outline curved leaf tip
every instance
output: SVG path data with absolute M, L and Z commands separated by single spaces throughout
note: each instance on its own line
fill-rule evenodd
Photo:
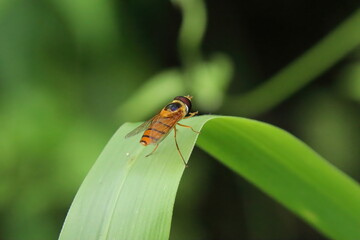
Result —
M 326 235 L 335 239 L 360 239 L 360 189 L 357 183 L 327 162 L 302 142 L 281 129 L 257 121 L 241 118 L 217 116 L 201 116 L 181 121 L 197 130 L 202 128 L 197 144 L 231 169 L 244 177 Z M 128 139 L 123 137 L 137 125 L 127 123 L 120 127 L 103 151 L 81 186 L 69 211 L 60 236 L 60 240 L 75 239 L 135 239 L 168 239 L 173 208 L 177 189 L 184 169 L 184 165 L 176 149 L 172 133 L 161 143 L 155 154 L 145 157 L 151 151 L 151 147 L 144 147 L 137 142 L 141 136 Z M 180 149 L 187 161 L 199 135 L 189 129 L 179 128 L 177 135 Z

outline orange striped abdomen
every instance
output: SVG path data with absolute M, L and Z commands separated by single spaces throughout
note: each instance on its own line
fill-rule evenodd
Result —
M 166 134 L 170 129 L 166 129 L 165 131 L 162 129 L 157 128 L 154 126 L 150 127 L 144 132 L 144 133 L 140 141 L 141 144 L 145 146 L 150 144 L 159 142 Z

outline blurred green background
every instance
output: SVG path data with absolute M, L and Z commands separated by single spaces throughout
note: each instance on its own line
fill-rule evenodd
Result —
M 1 0 L 0 5 L 0 240 L 23 240 L 56 239 L 72 200 L 84 177 L 113 133 L 124 121 L 143 121 L 149 118 L 175 96 L 190 94 L 194 96 L 194 109 L 203 114 L 225 114 L 250 117 L 274 124 L 291 132 L 303 140 L 328 160 L 355 179 L 360 181 L 360 126 L 360 50 L 355 49 L 305 87 L 300 86 L 278 104 L 257 110 L 249 103 L 246 109 L 237 104 L 246 93 L 260 85 L 311 47 L 358 9 L 358 0 L 332 1 L 210 1 L 192 0 L 157 1 L 13 0 Z M 171 235 L 172 240 L 191 239 L 325 239 L 287 210 L 196 148 L 188 168 L 185 172 L 176 202 Z M 277 96 L 277 92 L 267 92 L 266 99 L 257 94 L 256 101 L 260 103 Z M 352 34 L 339 39 L 339 47 Z

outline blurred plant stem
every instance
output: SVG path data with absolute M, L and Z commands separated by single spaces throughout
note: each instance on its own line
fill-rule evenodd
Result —
M 239 97 L 235 96 L 229 97 L 225 100 L 225 105 L 230 107 L 224 109 L 224 114 L 230 113 L 245 116 L 254 116 L 268 111 L 283 101 L 310 82 L 323 73 L 349 53 L 360 44 L 360 9 L 357 9 L 354 13 L 336 28 L 313 47 L 257 88 Z
M 200 48 L 203 37 L 205 32 L 207 19 L 206 8 L 205 3 L 201 0 L 173 0 L 173 3 L 180 8 L 183 17 L 178 40 L 178 50 L 180 58 L 184 67 L 187 68 L 191 68 L 202 60 Z
M 180 9 L 182 13 L 182 22 L 178 39 L 178 52 L 182 63 L 183 83 L 186 89 L 196 96 L 197 106 L 203 110 L 211 112 L 217 110 L 222 104 L 225 97 L 226 90 L 233 76 L 233 62 L 226 54 L 220 53 L 215 53 L 205 60 L 201 52 L 201 46 L 207 23 L 207 11 L 206 6 L 203 0 L 172 0 Z
M 125 112 L 129 113 L 125 117 L 127 121 L 137 121 L 142 120 L 147 117 L 170 99 L 177 95 L 184 95 L 188 94 L 196 96 L 196 105 L 201 109 L 207 111 L 212 112 L 220 108 L 225 97 L 226 90 L 233 76 L 233 64 L 231 60 L 227 55 L 220 53 L 214 53 L 204 61 L 201 51 L 201 45 L 206 28 L 207 17 L 206 10 L 206 6 L 203 0 L 173 0 L 173 3 L 178 6 L 183 16 L 178 39 L 178 51 L 183 68 L 169 69 L 161 72 L 148 79 L 147 82 L 137 89 L 135 93 L 124 101 L 119 108 L 119 116 Z M 140 104 L 147 110 L 134 112 L 132 109 L 136 109 Z M 158 96 L 150 102 L 146 100 L 155 95 Z M 162 90 L 167 88 L 167 91 Z

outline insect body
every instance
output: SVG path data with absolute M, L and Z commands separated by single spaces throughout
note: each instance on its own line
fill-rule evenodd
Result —
M 143 131 L 144 132 L 140 141 L 142 145 L 146 146 L 150 144 L 156 144 L 156 145 L 152 152 L 145 157 L 150 155 L 155 152 L 158 147 L 159 143 L 169 134 L 172 129 L 174 129 L 174 133 L 175 143 L 178 151 L 185 165 L 187 165 L 181 152 L 178 145 L 176 137 L 176 125 L 188 128 L 197 133 L 192 127 L 178 123 L 182 119 L 188 118 L 194 116 L 199 112 L 191 112 L 191 96 L 176 96 L 172 102 L 167 105 L 156 115 L 151 119 L 142 124 L 138 127 L 126 135 L 125 138 L 133 136 Z

